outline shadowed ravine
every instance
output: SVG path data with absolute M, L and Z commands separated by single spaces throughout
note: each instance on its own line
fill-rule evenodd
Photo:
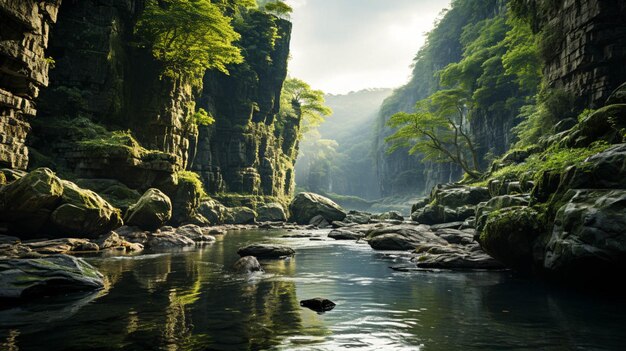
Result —
M 351 348 L 364 350 L 539 349 L 617 349 L 626 342 L 626 337 L 614 328 L 626 324 L 626 307 L 623 303 L 562 290 L 512 276 L 510 272 L 393 272 L 388 266 L 403 263 L 402 255 L 376 253 L 368 245 L 349 242 L 280 238 L 286 232 L 249 230 L 220 237 L 214 245 L 190 251 L 119 257 L 88 258 L 107 278 L 110 284 L 106 290 L 87 295 L 46 299 L 42 302 L 0 311 L 0 350 L 78 350 L 82 349 L 167 350 L 225 350 L 294 349 L 328 350 Z M 228 269 L 238 259 L 236 248 L 255 242 L 287 243 L 297 250 L 293 259 L 262 262 L 267 273 L 248 276 L 233 274 Z M 325 296 L 338 304 L 334 310 L 320 315 L 299 306 L 299 300 Z

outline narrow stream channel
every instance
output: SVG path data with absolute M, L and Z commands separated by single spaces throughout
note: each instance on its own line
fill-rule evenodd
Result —
M 282 238 L 286 231 L 247 230 L 219 237 L 216 244 L 195 250 L 164 253 L 145 253 L 139 256 L 88 258 L 109 279 L 110 285 L 104 292 L 50 299 L 0 311 L 0 350 L 221 350 L 334 350 L 347 349 L 370 350 L 598 350 L 618 350 L 626 344 L 626 305 L 620 301 L 567 291 L 514 277 L 508 272 L 393 272 L 389 266 L 403 263 L 403 256 L 372 251 L 368 245 L 348 242 Z M 262 262 L 266 273 L 248 276 L 234 274 L 228 270 L 238 258 L 237 247 L 259 242 L 288 244 L 296 249 L 295 257 L 288 260 Z M 299 300 L 320 296 L 333 300 L 338 306 L 324 315 L 299 307 Z

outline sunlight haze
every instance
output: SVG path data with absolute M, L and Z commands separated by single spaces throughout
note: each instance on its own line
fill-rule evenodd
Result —
M 415 54 L 424 43 L 425 39 L 424 34 L 432 29 L 435 21 L 442 10 L 449 7 L 451 1 L 424 0 L 290 0 L 286 1 L 295 9 L 292 16 L 293 28 L 291 47 L 291 60 L 289 64 L 290 75 L 306 80 L 316 89 L 320 89 L 328 93 L 340 94 L 367 88 L 393 88 L 401 86 L 407 81 L 411 71 L 410 67 Z

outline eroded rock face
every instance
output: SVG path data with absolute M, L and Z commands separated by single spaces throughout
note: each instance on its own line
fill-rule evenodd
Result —
M 64 255 L 51 256 L 50 258 L 0 260 L 0 299 L 34 298 L 79 291 L 95 290 L 104 288 L 103 276 L 92 266 L 80 258 Z
M 290 220 L 300 224 L 307 224 L 316 216 L 321 216 L 329 223 L 333 221 L 342 221 L 346 216 L 346 214 L 341 207 L 329 199 L 317 194 L 304 192 L 297 194 L 292 201 L 289 207 L 289 210 L 291 215 Z
M 586 276 L 619 274 L 622 270 L 623 264 L 626 260 L 626 211 L 626 190 L 570 190 L 564 197 L 565 204 L 558 211 L 555 219 L 555 223 L 546 246 L 544 266 L 548 271 L 558 277 L 575 279 Z
M 37 111 L 33 102 L 38 95 L 40 89 L 48 85 L 48 75 L 49 61 L 45 59 L 49 33 L 57 17 L 60 0 L 41 1 L 33 0 L 23 0 L 19 1 L 4 1 L 0 3 L 0 136 L 0 167 L 25 170 L 28 164 L 28 151 L 24 143 L 30 128 L 28 120 L 36 115 Z
M 153 188 L 146 191 L 136 204 L 132 205 L 127 212 L 125 217 L 127 225 L 136 226 L 146 230 L 156 230 L 170 220 L 172 213 L 172 205 L 169 197 L 159 190 Z

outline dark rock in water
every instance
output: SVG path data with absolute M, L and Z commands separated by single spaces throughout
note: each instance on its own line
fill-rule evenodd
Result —
M 230 224 L 252 224 L 256 222 L 257 217 L 257 213 L 253 210 L 247 207 L 240 206 L 242 207 L 238 207 L 228 208 L 225 215 L 225 223 Z
M 253 256 L 260 259 L 275 259 L 294 255 L 295 251 L 291 248 L 287 246 L 282 245 L 266 244 L 253 244 L 240 249 L 236 252 L 242 257 L 247 256 Z
M 463 221 L 475 214 L 475 206 L 481 202 L 487 201 L 490 197 L 489 190 L 483 187 L 473 187 L 454 185 L 439 185 L 433 189 L 432 193 L 430 198 L 431 202 L 422 208 L 416 208 L 411 217 L 414 221 L 425 224 L 436 224 Z
M 319 313 L 320 313 L 332 310 L 336 305 L 335 303 L 327 299 L 320 298 L 316 298 L 305 300 L 300 301 L 300 306 L 308 308 Z
M 434 243 L 443 245 L 447 244 L 446 241 L 438 237 L 432 232 L 428 230 L 428 226 L 400 225 L 398 226 L 392 226 L 373 230 L 370 235 L 369 245 L 376 250 L 414 250 L 419 244 L 430 243 Z
M 152 249 L 162 249 L 179 248 L 189 246 L 193 246 L 197 243 L 194 240 L 186 236 L 176 233 L 173 228 L 166 230 L 162 228 L 159 232 L 153 233 L 149 235 L 145 244 L 146 247 Z
M 417 267 L 422 268 L 456 269 L 486 269 L 490 270 L 494 269 L 498 270 L 506 267 L 498 261 L 484 253 L 478 252 L 473 253 L 455 252 L 448 252 L 435 255 L 431 255 L 421 256 L 417 263 Z
M 243 273 L 262 272 L 263 270 L 261 266 L 256 257 L 252 256 L 245 256 L 238 259 L 233 266 L 234 270 L 239 273 Z
M 437 231 L 436 230 L 435 234 L 442 239 L 446 240 L 449 244 L 460 244 L 465 245 L 469 244 L 473 242 L 473 234 L 468 232 L 455 229 L 441 229 Z
M 480 234 L 478 239 L 481 246 L 487 253 L 509 267 L 522 272 L 530 272 L 533 264 L 533 254 L 534 240 L 545 231 L 537 211 L 529 207 L 523 206 L 515 206 L 496 211 L 491 213 L 486 221 L 484 229 Z
M 205 233 L 198 225 L 189 224 L 177 228 L 175 232 L 177 235 L 181 235 L 186 237 L 196 242 L 204 242 L 204 243 L 217 241 L 214 237 Z
M 350 223 L 365 224 L 369 223 L 372 218 L 372 215 L 368 213 L 364 212 L 356 211 L 350 211 L 346 217 L 343 221 L 347 223 Z M 334 225 L 337 221 L 334 221 L 333 224 Z
M 153 188 L 147 190 L 142 196 L 137 203 L 130 207 L 126 214 L 125 221 L 128 226 L 136 226 L 146 230 L 156 230 L 168 221 L 169 221 L 172 216 L 172 204 L 170 198 L 158 189 Z
M 336 240 L 357 240 L 365 236 L 364 235 L 364 234 L 359 233 L 350 231 L 345 229 L 336 229 L 331 231 L 327 236 Z
M 383 213 L 381 213 L 380 215 L 374 216 L 375 219 L 384 220 L 404 221 L 404 218 L 399 212 L 395 211 L 391 211 Z
M 104 288 L 103 276 L 92 266 L 80 258 L 64 255 L 56 255 L 44 258 L 28 259 L 13 259 L 0 261 L 0 299 L 32 298 L 73 292 L 100 289 Z
M 346 218 L 346 214 L 342 208 L 330 199 L 317 194 L 304 192 L 296 195 L 289 206 L 289 210 L 291 215 L 290 219 L 299 224 L 310 224 L 310 221 L 316 216 L 321 216 L 329 223 L 333 221 L 341 221 Z

